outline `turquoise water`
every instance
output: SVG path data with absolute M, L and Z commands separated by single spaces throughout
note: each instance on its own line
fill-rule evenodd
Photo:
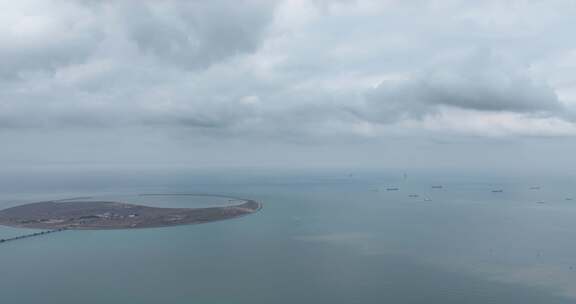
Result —
M 70 231 L 0 244 L 0 298 L 7 303 L 553 303 L 575 303 L 576 247 L 572 242 L 576 235 L 576 201 L 565 200 L 575 194 L 573 179 L 544 180 L 480 175 L 412 174 L 406 179 L 398 172 L 337 172 L 309 173 L 231 172 L 208 173 L 174 171 L 126 173 L 108 172 L 91 173 L 59 172 L 25 173 L 0 178 L 1 208 L 39 200 L 84 196 L 124 198 L 129 201 L 139 193 L 203 192 L 257 199 L 264 203 L 264 209 L 257 214 L 232 220 L 206 224 L 153 229 L 110 231 Z M 216 205 L 226 203 L 225 199 L 198 197 L 188 199 L 169 197 L 155 198 L 145 197 L 136 203 L 172 207 Z M 0 237 L 24 234 L 31 230 L 1 227 Z M 400 191 L 386 191 L 386 187 L 398 187 Z M 440 183 L 443 189 L 431 189 Z

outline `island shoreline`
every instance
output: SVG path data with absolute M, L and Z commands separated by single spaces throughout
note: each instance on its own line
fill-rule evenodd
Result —
M 138 196 L 195 196 L 218 197 L 240 201 L 240 204 L 200 208 L 163 208 L 112 201 L 84 201 L 88 196 L 67 199 L 63 199 L 31 203 L 0 210 L 0 225 L 18 228 L 33 229 L 56 229 L 63 228 L 67 230 L 104 230 L 137 229 L 172 227 L 176 226 L 201 224 L 243 217 L 260 211 L 263 207 L 262 203 L 254 200 L 225 195 L 201 193 L 147 193 Z

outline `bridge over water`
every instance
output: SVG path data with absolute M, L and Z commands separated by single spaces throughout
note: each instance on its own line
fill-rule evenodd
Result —
M 67 230 L 69 228 L 57 228 L 59 229 L 48 230 L 32 233 L 13 237 L 7 238 L 0 238 L 0 244 L 3 243 L 19 240 L 33 237 L 42 236 L 49 234 L 50 234 Z

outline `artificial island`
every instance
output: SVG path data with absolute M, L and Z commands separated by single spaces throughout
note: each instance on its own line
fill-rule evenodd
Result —
M 74 200 L 60 200 L 31 203 L 6 209 L 0 211 L 0 225 L 24 228 L 47 229 L 123 229 L 160 227 L 204 223 L 234 218 L 254 213 L 261 209 L 261 203 L 253 200 L 233 198 L 239 204 L 202 208 L 160 208 L 113 201 L 97 201 L 79 198 Z

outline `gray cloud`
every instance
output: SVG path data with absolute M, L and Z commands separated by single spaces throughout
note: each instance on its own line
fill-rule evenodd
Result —
M 441 107 L 453 107 L 468 110 L 494 112 L 506 112 L 552 116 L 562 116 L 566 109 L 559 100 L 554 90 L 544 82 L 533 78 L 526 67 L 518 66 L 506 61 L 487 49 L 473 52 L 455 60 L 450 60 L 437 64 L 433 69 L 420 72 L 403 81 L 385 81 L 367 93 L 365 108 L 361 112 L 363 116 L 375 121 L 388 122 L 406 119 L 421 119 L 428 115 L 435 115 Z
M 263 37 L 266 27 L 272 19 L 272 11 L 275 1 L 266 1 L 256 0 L 240 1 L 232 3 L 224 0 L 215 1 L 176 1 L 160 3 L 156 2 L 150 2 L 144 3 L 131 1 L 122 3 L 115 12 L 115 17 L 125 28 L 129 39 L 135 41 L 137 45 L 144 53 L 156 56 L 161 60 L 181 66 L 194 68 L 203 67 L 231 56 L 248 52 L 254 51 Z
M 8 77 L 23 76 L 22 73 L 46 70 L 53 72 L 62 67 L 91 61 L 103 56 L 124 61 L 138 57 L 152 57 L 144 59 L 159 61 L 189 68 L 207 67 L 211 64 L 236 55 L 254 51 L 260 43 L 271 20 L 276 1 L 246 0 L 231 3 L 223 0 L 209 1 L 81 1 L 75 2 L 52 0 L 4 4 L 4 29 L 0 31 L 0 76 Z
M 547 23 L 535 18 L 529 32 L 519 30 L 526 20 L 512 16 L 493 16 L 489 6 L 458 3 L 434 6 L 401 2 L 384 4 L 377 1 L 223 1 L 90 1 L 74 2 L 54 0 L 2 4 L 0 42 L 0 129 L 87 127 L 123 128 L 128 127 L 156 127 L 180 129 L 193 134 L 208 134 L 220 137 L 312 138 L 358 136 L 386 137 L 390 133 L 415 132 L 401 127 L 407 121 L 427 122 L 423 129 L 435 124 L 465 130 L 461 117 L 444 112 L 445 108 L 462 110 L 477 119 L 473 134 L 493 134 L 492 125 L 484 122 L 485 115 L 509 112 L 518 116 L 495 119 L 505 122 L 504 132 L 519 133 L 525 125 L 531 135 L 542 123 L 549 127 L 548 133 L 570 134 L 570 107 L 557 82 L 547 82 L 547 74 L 532 67 L 544 65 L 555 50 L 550 46 L 538 53 L 525 47 L 543 33 L 550 33 L 546 40 L 567 50 L 571 42 L 550 31 L 559 21 L 554 17 Z M 528 17 L 557 13 L 527 7 L 520 13 Z M 496 24 L 485 24 L 481 16 L 490 16 L 502 21 Z M 420 17 L 416 25 L 406 21 L 416 14 Z M 558 17 L 566 22 L 573 19 L 567 14 Z
M 98 47 L 98 43 L 102 36 L 101 30 L 92 24 L 94 16 L 77 6 L 64 2 L 57 2 L 47 1 L 43 3 L 31 3 L 27 5 L 23 3 L 3 4 L 0 37 L 0 76 L 9 80 L 29 71 L 49 69 L 54 70 L 60 66 L 81 63 Z
M 146 125 L 196 127 L 204 129 L 230 127 L 250 114 L 250 105 L 239 102 L 243 95 L 228 92 L 221 83 L 204 80 L 203 73 L 210 74 L 211 65 L 225 65 L 225 61 L 254 52 L 262 42 L 272 19 L 276 1 L 245 0 L 232 3 L 225 1 L 95 1 L 72 2 L 56 0 L 3 4 L 5 28 L 0 34 L 0 127 L 7 128 L 82 126 L 107 126 Z M 222 80 L 225 75 L 216 75 Z

